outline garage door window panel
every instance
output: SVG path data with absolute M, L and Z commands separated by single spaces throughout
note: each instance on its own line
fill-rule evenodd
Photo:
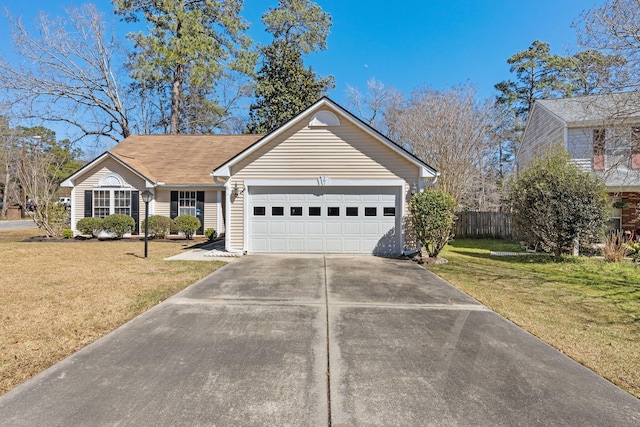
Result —
M 272 207 L 272 216 L 284 216 L 284 207 L 280 206 L 274 207 L 276 206 Z
M 373 216 L 377 216 L 377 208 L 375 207 L 365 207 L 364 212 L 365 210 L 365 216 L 369 217 Z
M 303 208 L 301 207 L 291 207 L 290 211 L 290 215 L 293 216 L 302 216 L 303 214 Z
M 346 216 L 351 217 L 357 217 L 358 215 L 358 207 L 347 207 L 346 210 Z
M 309 207 L 309 216 L 321 216 L 321 208 L 319 207 Z
M 385 207 L 383 210 L 383 216 L 395 216 L 395 211 L 396 213 L 395 207 Z
M 327 210 L 327 215 L 330 217 L 336 217 L 340 215 L 340 208 L 338 207 L 328 207 Z
M 253 208 L 253 212 L 254 216 L 265 216 L 266 214 L 266 209 L 264 206 L 260 206 L 260 207 L 257 206 Z

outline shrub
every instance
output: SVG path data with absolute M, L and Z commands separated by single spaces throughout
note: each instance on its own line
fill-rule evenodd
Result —
M 454 210 L 457 204 L 453 197 L 443 191 L 429 190 L 417 194 L 412 197 L 409 205 L 413 227 L 417 237 L 429 257 L 437 257 L 440 252 L 453 236 L 452 231 L 455 218 Z
M 191 239 L 195 233 L 200 227 L 201 225 L 200 221 L 197 217 L 189 215 L 180 215 L 175 218 L 173 222 L 175 226 L 175 231 L 184 234 L 187 239 Z
M 68 228 L 70 221 L 70 212 L 64 209 L 64 207 L 55 203 L 50 200 L 41 199 L 36 210 L 33 212 L 32 217 L 37 226 L 44 231 L 48 237 L 62 237 L 62 233 L 65 228 Z
M 634 262 L 640 262 L 640 242 L 632 240 L 628 242 L 627 247 L 629 254 L 632 258 Z
M 212 228 L 207 228 L 204 233 L 204 234 L 208 239 L 209 241 L 213 241 L 216 237 L 216 230 Z
M 62 230 L 62 237 L 65 239 L 70 239 L 74 237 L 74 234 L 72 230 L 67 228 Z
M 135 227 L 135 220 L 131 216 L 123 214 L 113 214 L 104 218 L 103 226 L 103 230 L 108 233 L 113 234 L 115 238 L 120 239 L 126 234 L 131 232 Z
M 81 219 L 77 222 L 76 227 L 81 233 L 86 235 L 97 236 L 103 229 L 104 218 L 94 217 L 87 217 Z
M 509 185 L 509 199 L 513 213 L 513 223 L 517 237 L 532 247 L 539 246 L 546 250 L 553 251 L 555 256 L 560 256 L 563 251 L 571 250 L 576 240 L 584 247 L 601 239 L 609 217 L 609 204 L 602 180 L 594 174 L 582 170 L 577 166 L 569 162 L 569 156 L 566 150 L 557 150 L 549 152 L 545 158 L 534 160 L 530 167 L 521 172 Z
M 618 262 L 622 260 L 626 254 L 627 250 L 627 245 L 625 241 L 625 236 L 619 231 L 615 231 L 607 234 L 604 241 L 604 245 L 601 250 L 602 255 L 605 261 L 612 262 Z
M 148 232 L 149 237 L 156 238 L 164 239 L 169 232 L 171 227 L 171 219 L 167 217 L 159 215 L 154 215 L 149 217 L 149 221 Z M 145 227 L 145 220 L 142 223 L 142 231 Z

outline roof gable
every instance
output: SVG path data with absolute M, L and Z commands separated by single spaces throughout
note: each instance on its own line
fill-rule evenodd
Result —
M 434 178 L 439 175 L 437 171 L 380 133 L 328 98 L 324 97 L 276 130 L 266 136 L 214 170 L 213 175 L 220 177 L 229 177 L 233 166 L 238 164 L 255 152 L 261 149 L 271 142 L 287 132 L 292 128 L 300 124 L 300 120 L 305 120 L 310 116 L 312 117 L 307 124 L 311 127 L 318 126 L 324 127 L 329 126 L 340 126 L 341 119 L 346 120 L 369 135 L 380 144 L 384 144 L 398 155 L 403 157 L 416 166 L 420 168 L 420 177 L 425 178 Z

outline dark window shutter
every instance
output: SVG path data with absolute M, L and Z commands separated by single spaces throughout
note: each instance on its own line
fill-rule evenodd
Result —
M 593 129 L 593 166 L 594 170 L 605 170 L 605 147 L 606 133 L 605 129 Z
M 131 191 L 131 205 L 130 203 L 131 211 L 131 215 L 135 222 L 135 227 L 133 233 L 135 235 L 139 234 L 139 227 L 140 229 L 139 220 L 140 216 L 139 209 L 139 191 Z
M 84 195 L 84 217 L 93 217 L 92 204 L 93 191 L 91 190 L 85 190 Z
M 199 229 L 197 230 L 197 234 L 203 235 L 204 233 L 204 192 L 199 190 L 196 194 L 196 214 L 200 221 L 201 225 Z
M 171 191 L 170 213 L 170 218 L 176 218 L 178 215 L 178 191 Z
M 631 142 L 631 166 L 634 170 L 640 168 L 640 127 L 632 127 Z

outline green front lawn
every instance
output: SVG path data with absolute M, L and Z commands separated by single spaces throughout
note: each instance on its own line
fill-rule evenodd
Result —
M 564 262 L 555 262 L 551 257 L 534 255 L 500 257 L 490 256 L 490 251 L 520 251 L 518 245 L 496 240 L 455 239 L 440 255 L 450 261 L 445 265 L 429 265 L 429 269 L 484 304 L 636 396 L 640 398 L 640 268 L 627 261 L 619 264 L 607 263 L 600 259 L 567 257 Z

